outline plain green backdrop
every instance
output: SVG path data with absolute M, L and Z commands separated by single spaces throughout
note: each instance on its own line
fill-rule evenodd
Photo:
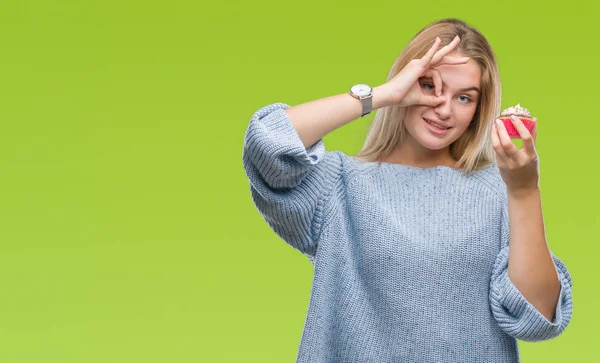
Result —
M 503 108 L 520 102 L 538 117 L 537 149 L 541 162 L 541 184 L 547 236 L 551 249 L 568 265 L 574 282 L 574 314 L 570 325 L 561 337 L 541 343 L 520 343 L 523 362 L 600 362 L 598 342 L 600 295 L 597 280 L 600 275 L 598 167 L 599 97 L 598 2 L 556 2 L 551 6 L 541 1 L 304 1 L 200 2 L 188 0 L 150 1 L 3 0 L 0 4 L 0 187 L 0 363 L 92 362 L 295 362 L 309 298 L 313 270 L 309 260 L 275 236 L 253 205 L 241 161 L 243 136 L 253 111 L 272 102 L 295 104 L 346 92 L 353 83 L 382 84 L 398 54 L 417 31 L 438 18 L 459 17 L 480 30 L 488 38 L 498 57 L 503 87 Z M 324 138 L 327 148 L 353 155 L 360 150 L 372 115 L 338 129 Z

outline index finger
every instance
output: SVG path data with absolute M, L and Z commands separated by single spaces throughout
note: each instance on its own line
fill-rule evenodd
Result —
M 525 126 L 520 118 L 512 114 L 511 119 L 520 136 L 522 140 L 523 146 L 527 153 L 535 154 L 535 139 L 534 137 Z
M 440 42 L 441 44 L 441 39 L 438 37 L 436 37 L 436 39 L 434 43 L 430 49 L 428 51 L 421 59 L 428 63 L 430 62 L 432 58 L 435 54 L 438 49 Z
M 431 61 L 431 63 L 436 63 L 440 61 L 443 57 L 449 53 L 460 43 L 460 39 L 458 35 L 450 42 L 450 43 L 438 51 L 434 56 Z

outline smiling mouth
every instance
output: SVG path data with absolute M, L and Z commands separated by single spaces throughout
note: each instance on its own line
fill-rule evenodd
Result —
M 446 127 L 442 125 L 435 123 L 425 118 L 422 119 L 426 120 L 424 121 L 436 128 L 442 130 L 447 130 L 453 128 L 451 127 Z

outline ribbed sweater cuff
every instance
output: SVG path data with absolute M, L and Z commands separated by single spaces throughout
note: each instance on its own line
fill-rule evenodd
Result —
M 570 318 L 572 306 L 570 287 L 569 281 L 570 276 L 561 271 L 560 267 L 557 268 L 560 284 L 560 291 L 553 319 L 550 321 L 535 308 L 523 295 L 510 279 L 506 270 L 500 275 L 498 280 L 495 285 L 496 289 L 496 298 L 501 307 L 500 311 L 504 311 L 499 316 L 501 325 L 503 325 L 508 333 L 513 336 L 525 341 L 541 341 L 553 338 L 561 333 L 564 329 L 566 324 Z M 508 254 L 508 248 L 501 252 Z
M 284 103 L 274 103 L 256 110 L 256 115 L 260 123 L 265 129 L 267 135 L 276 135 L 277 139 L 271 141 L 272 152 L 276 155 L 285 154 L 290 156 L 303 165 L 312 165 L 316 164 L 325 152 L 325 148 L 322 139 L 320 139 L 308 148 L 305 147 L 296 130 L 284 110 L 291 107 Z

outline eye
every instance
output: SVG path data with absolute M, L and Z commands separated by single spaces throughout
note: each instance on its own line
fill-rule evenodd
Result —
M 423 82 L 422 87 L 425 89 L 429 91 L 434 91 L 435 87 L 433 84 L 429 83 L 424 83 Z
M 465 101 L 460 101 L 463 103 L 469 103 L 471 100 L 471 98 L 467 96 L 462 95 L 464 96 L 459 96 L 459 99 L 461 99 L 461 98 Z

